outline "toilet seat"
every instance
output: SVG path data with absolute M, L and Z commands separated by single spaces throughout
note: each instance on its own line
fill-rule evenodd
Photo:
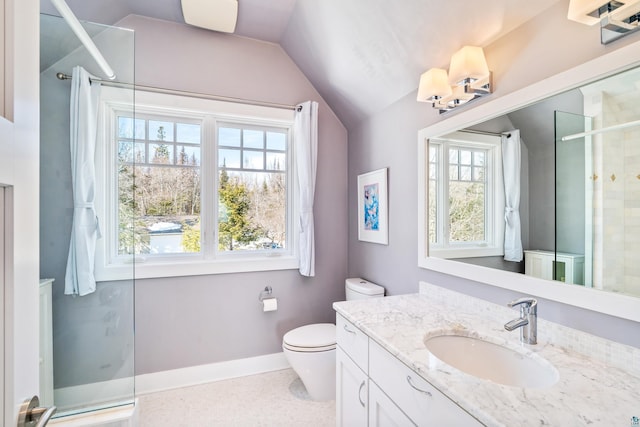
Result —
M 300 327 L 292 330 L 285 334 L 283 338 L 283 348 L 291 351 L 302 352 L 320 352 L 334 350 L 336 347 L 336 329 L 334 324 L 330 323 L 322 323 L 320 324 L 313 324 Z

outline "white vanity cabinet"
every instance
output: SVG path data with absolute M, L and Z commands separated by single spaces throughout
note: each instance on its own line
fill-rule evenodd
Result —
M 384 427 L 391 426 L 461 426 L 470 427 L 483 425 L 474 418 L 364 333 L 341 316 L 337 314 L 336 387 L 337 426 L 351 427 L 366 426 Z
M 336 321 L 336 337 L 337 341 L 336 358 L 336 423 L 338 427 L 342 426 L 347 427 L 367 426 L 368 409 L 368 392 L 369 386 L 368 373 L 368 336 L 338 314 Z

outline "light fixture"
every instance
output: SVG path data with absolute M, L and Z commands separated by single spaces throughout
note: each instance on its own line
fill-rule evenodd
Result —
M 115 73 L 93 41 L 64 0 L 51 0 L 52 3 L 69 26 L 102 70 L 108 79 L 111 80 L 115 79 Z
M 238 11 L 238 4 L 237 0 L 181 0 L 181 4 L 185 23 L 202 28 L 215 31 L 229 33 L 233 33 L 236 27 Z
M 570 0 L 567 18 L 571 20 L 588 25 L 592 25 L 600 24 L 601 28 L 601 42 L 605 44 L 640 29 L 640 0 Z
M 442 113 L 467 103 L 484 95 L 491 93 L 491 73 L 488 68 L 482 48 L 473 46 L 465 46 L 452 56 L 448 74 L 444 69 L 433 68 L 422 74 L 420 79 L 417 100 L 421 102 L 429 102 Z

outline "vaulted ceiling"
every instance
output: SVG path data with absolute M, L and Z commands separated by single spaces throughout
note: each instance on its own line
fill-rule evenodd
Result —
M 406 95 L 416 90 L 420 74 L 431 67 L 447 68 L 450 55 L 464 45 L 485 46 L 562 0 L 405 0 L 398 1 L 377 0 L 238 0 L 239 6 L 236 34 L 269 42 L 279 43 L 312 83 L 348 128 L 363 118 L 380 111 Z M 104 24 L 113 24 L 130 14 L 134 14 L 183 23 L 180 0 L 66 0 L 79 19 Z M 41 12 L 49 14 L 58 14 L 48 0 L 41 0 Z

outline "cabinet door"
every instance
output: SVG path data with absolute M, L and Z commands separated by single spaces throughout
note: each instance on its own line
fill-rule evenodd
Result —
M 416 426 L 396 405 L 388 396 L 386 396 L 374 382 L 370 380 L 369 385 L 369 427 L 412 427 Z
M 336 350 L 336 425 L 339 427 L 362 427 L 367 426 L 368 379 L 366 374 L 362 371 L 344 351 L 338 346 Z
M 478 421 L 425 380 L 372 340 L 369 347 L 369 357 L 370 377 L 409 418 L 419 426 L 460 426 L 469 427 L 481 425 Z

